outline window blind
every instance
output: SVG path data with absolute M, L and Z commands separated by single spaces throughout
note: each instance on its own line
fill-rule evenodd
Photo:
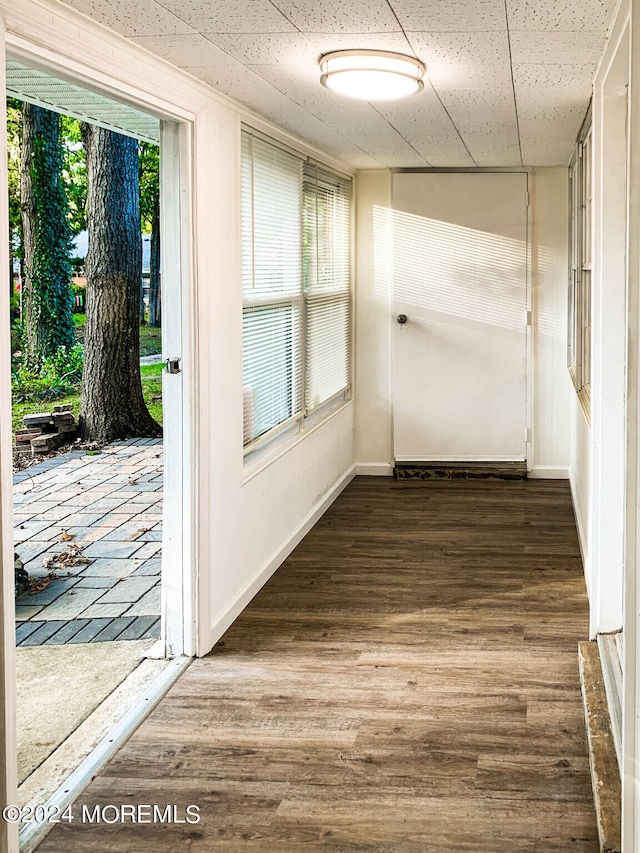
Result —
M 309 414 L 350 388 L 350 182 L 249 132 L 243 131 L 241 169 L 243 327 L 244 445 L 249 446 Z
M 301 356 L 301 192 L 302 160 L 256 137 L 243 133 L 241 184 L 243 317 L 244 441 L 246 445 L 302 412 L 303 394 Z
M 305 320 L 305 410 L 308 415 L 329 400 L 347 389 L 350 383 L 350 182 L 311 163 L 305 163 L 303 173 L 304 300 Z

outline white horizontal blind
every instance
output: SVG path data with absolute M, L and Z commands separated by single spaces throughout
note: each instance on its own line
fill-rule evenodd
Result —
M 350 382 L 350 181 L 307 162 L 304 167 L 303 194 L 305 348 L 305 413 L 310 413 L 332 398 L 348 389 Z
M 243 131 L 241 177 L 243 323 L 244 445 L 249 444 L 284 423 L 302 414 L 303 400 L 301 305 L 302 283 L 301 187 L 302 181 L 302 160 L 283 150 Z

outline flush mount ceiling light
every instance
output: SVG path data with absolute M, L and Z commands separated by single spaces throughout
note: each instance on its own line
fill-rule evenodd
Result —
M 415 58 L 392 52 L 378 50 L 352 49 L 332 52 L 322 56 L 319 63 L 322 74 L 321 83 L 326 87 L 341 94 L 370 101 L 396 99 L 418 92 L 423 89 L 422 77 L 425 72 L 425 65 Z

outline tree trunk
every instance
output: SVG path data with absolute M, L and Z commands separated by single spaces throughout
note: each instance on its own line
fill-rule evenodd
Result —
M 153 327 L 159 327 L 161 324 L 161 294 L 160 271 L 160 231 L 159 198 L 155 199 L 153 212 L 150 248 L 150 272 L 149 295 L 149 325 Z
M 72 238 L 68 217 L 68 203 L 62 182 L 62 152 L 58 114 L 25 102 L 23 106 L 23 131 L 20 184 L 25 273 L 22 296 L 25 343 L 27 359 L 34 366 L 53 354 L 62 346 L 69 348 L 75 344 L 75 327 L 73 322 L 70 254 Z
M 140 372 L 139 337 L 141 250 L 137 140 L 83 123 L 82 132 L 87 158 L 87 222 L 89 245 L 86 261 L 87 289 L 87 305 L 80 427 L 82 438 L 106 442 L 134 436 L 153 436 L 161 434 L 161 428 L 150 415 L 143 400 Z

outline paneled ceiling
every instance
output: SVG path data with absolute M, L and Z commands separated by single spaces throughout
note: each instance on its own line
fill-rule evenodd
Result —
M 566 165 L 589 101 L 594 72 L 603 50 L 615 0 L 160 0 L 67 0 L 68 4 L 211 85 L 290 132 L 358 168 L 395 167 L 442 167 Z M 423 92 L 395 102 L 366 103 L 345 98 L 320 86 L 317 62 L 321 53 L 361 46 L 413 54 L 428 65 Z

